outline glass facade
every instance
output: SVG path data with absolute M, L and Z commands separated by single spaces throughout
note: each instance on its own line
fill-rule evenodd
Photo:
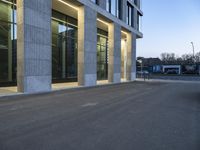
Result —
M 134 27 L 134 9 L 132 5 L 128 2 L 127 3 L 127 24 L 133 27 Z
M 77 43 L 77 31 L 78 33 L 77 24 L 77 20 L 61 13 L 53 10 L 52 13 L 52 67 L 52 76 L 53 82 L 58 82 L 77 81 L 78 60 Z M 0 0 L 0 86 L 7 84 L 16 85 L 17 61 L 17 39 L 16 8 L 16 0 Z M 97 80 L 104 80 L 108 78 L 108 34 L 105 30 L 98 29 L 97 39 Z M 107 10 L 115 16 L 119 16 L 120 12 L 120 0 L 107 0 Z M 128 2 L 128 17 L 127 21 L 129 25 L 133 25 L 133 8 Z M 94 2 L 99 2 L 95 0 L 95 1 L 91 0 Z
M 77 20 L 57 12 L 53 10 L 52 15 L 52 77 L 54 82 L 61 81 L 77 81 Z M 13 0 L 6 0 L 2 1 L 0 0 L 0 86 L 16 85 L 17 61 L 17 34 L 16 13 L 16 2 Z
M 13 0 L 3 0 L 5 1 L 0 1 L 0 86 L 4 85 L 5 84 L 11 84 L 16 83 L 16 58 L 16 41 L 17 37 L 16 32 L 16 7 L 15 3 L 17 3 Z
M 76 81 L 77 79 L 77 20 L 68 16 L 67 16 L 55 11 L 53 11 L 52 16 L 52 75 L 53 81 L 57 82 L 58 81 Z
M 97 79 L 100 80 L 107 80 L 108 76 L 108 33 L 100 29 L 98 29 L 97 40 Z
M 115 16 L 121 19 L 121 0 L 106 0 L 106 10 Z
M 137 29 L 138 31 L 142 31 L 142 18 L 140 13 L 138 11 L 137 16 Z

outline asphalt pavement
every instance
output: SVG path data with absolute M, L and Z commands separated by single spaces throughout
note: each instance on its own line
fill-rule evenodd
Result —
M 184 83 L 139 82 L 128 83 L 96 87 L 94 88 L 75 89 L 58 91 L 50 93 L 34 95 L 22 95 L 10 97 L 4 97 L 0 98 L 0 150 L 200 150 L 200 84 Z
M 183 81 L 196 81 L 200 82 L 200 75 L 150 75 L 150 79 L 155 79 L 168 80 Z

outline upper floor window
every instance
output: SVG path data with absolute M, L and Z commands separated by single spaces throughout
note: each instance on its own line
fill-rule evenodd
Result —
M 106 0 L 106 10 L 115 16 L 119 18 L 121 18 L 121 0 Z
M 96 4 L 98 4 L 98 0 L 90 0 Z
M 142 31 L 142 23 L 141 20 L 142 22 L 141 14 L 139 13 L 137 13 L 137 29 L 138 31 Z
M 127 24 L 133 27 L 134 27 L 134 10 L 133 6 L 129 3 L 127 1 Z
M 134 0 L 134 4 L 137 6 L 138 3 L 137 0 Z
M 141 7 L 140 4 L 141 6 L 141 1 L 139 0 L 134 0 L 134 4 L 139 8 Z

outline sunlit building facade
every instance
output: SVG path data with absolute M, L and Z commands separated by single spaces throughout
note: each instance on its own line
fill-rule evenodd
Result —
M 136 68 L 136 40 L 143 37 L 140 28 L 140 17 L 144 14 L 141 10 L 141 4 L 140 0 L 51 0 L 0 0 L 0 86 L 17 86 L 19 92 L 28 93 L 37 92 L 50 91 L 53 83 L 77 82 L 80 86 L 92 86 L 96 85 L 98 80 L 106 80 L 110 83 L 120 83 L 122 80 L 131 81 L 135 80 Z

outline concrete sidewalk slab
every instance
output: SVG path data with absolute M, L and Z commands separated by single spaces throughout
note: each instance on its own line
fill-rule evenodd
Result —
M 200 84 L 200 81 L 191 81 L 177 80 L 169 80 L 155 79 L 148 79 L 150 80 L 146 79 L 147 80 L 141 79 L 136 79 L 136 81 L 145 82 L 157 82 L 170 83 L 189 83 Z

